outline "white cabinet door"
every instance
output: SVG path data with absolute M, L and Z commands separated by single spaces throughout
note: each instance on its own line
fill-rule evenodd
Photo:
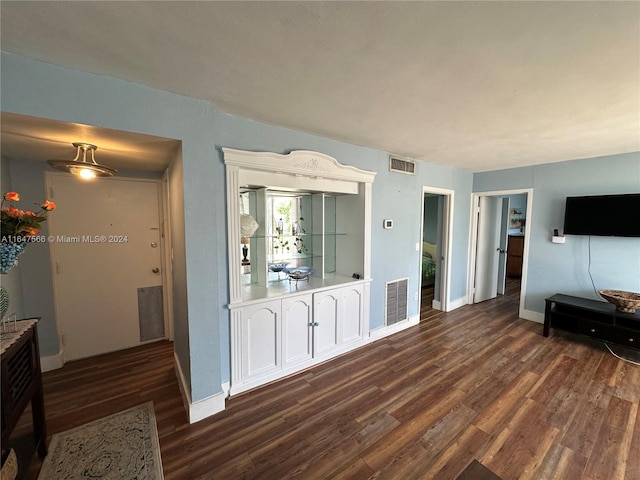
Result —
M 312 295 L 297 296 L 292 298 L 283 298 L 282 303 L 283 352 L 283 368 L 285 368 L 305 362 L 310 361 L 313 355 L 312 346 L 312 328 L 311 324 L 313 320 L 312 307 Z
M 339 315 L 340 304 L 338 290 L 331 290 L 313 294 L 314 302 L 314 330 L 313 334 L 314 352 L 314 357 L 322 356 L 329 353 L 337 348 L 339 344 Z
M 368 333 L 365 309 L 367 305 L 365 298 L 368 294 L 367 286 L 360 284 L 352 284 L 314 293 L 296 295 L 235 308 L 232 310 L 231 339 L 232 380 L 231 395 L 239 393 L 277 379 L 365 344 Z
M 339 323 L 341 327 L 341 331 L 340 340 L 341 344 L 346 344 L 362 340 L 364 335 L 363 310 L 364 301 L 363 300 L 363 284 L 342 288 L 339 290 L 342 307 L 340 311 Z
M 278 371 L 282 369 L 281 350 L 281 300 L 267 301 L 257 305 L 250 305 L 242 308 L 242 314 L 241 350 L 243 379 L 248 380 L 265 376 Z

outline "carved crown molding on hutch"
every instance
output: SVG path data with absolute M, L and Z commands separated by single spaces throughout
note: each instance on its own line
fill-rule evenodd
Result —
M 253 152 L 223 147 L 225 165 L 236 166 L 245 169 L 257 170 L 339 180 L 372 183 L 377 172 L 362 170 L 355 167 L 339 163 L 335 158 L 319 152 L 303 150 L 292 151 L 287 154 L 280 154 L 272 152 Z

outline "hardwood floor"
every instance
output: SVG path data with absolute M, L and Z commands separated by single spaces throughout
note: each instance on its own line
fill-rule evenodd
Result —
M 62 369 L 44 374 L 45 398 L 49 435 L 149 400 L 154 400 L 166 480 L 211 479 L 454 479 L 474 458 L 504 479 L 631 480 L 640 479 L 640 367 L 614 358 L 598 343 L 554 331 L 549 339 L 541 336 L 542 325 L 518 319 L 515 297 L 509 295 L 447 313 L 439 312 L 414 327 L 292 377 L 230 399 L 224 412 L 190 426 L 187 422 L 173 369 L 172 343 L 165 342 L 69 364 Z M 34 461 L 33 472 L 40 466 Z
M 423 287 L 421 292 L 420 315 L 420 321 L 425 321 L 429 319 L 433 316 L 440 313 L 432 308 L 432 303 L 434 299 L 434 289 L 433 285 L 428 287 Z

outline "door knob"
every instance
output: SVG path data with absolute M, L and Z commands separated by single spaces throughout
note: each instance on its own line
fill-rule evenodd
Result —
M 160 269 L 158 267 L 154 267 L 152 270 L 153 273 L 159 273 Z

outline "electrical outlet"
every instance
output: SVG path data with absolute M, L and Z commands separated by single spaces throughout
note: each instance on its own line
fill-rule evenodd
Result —
M 419 295 L 417 291 L 414 294 L 414 300 L 417 301 L 418 301 Z

